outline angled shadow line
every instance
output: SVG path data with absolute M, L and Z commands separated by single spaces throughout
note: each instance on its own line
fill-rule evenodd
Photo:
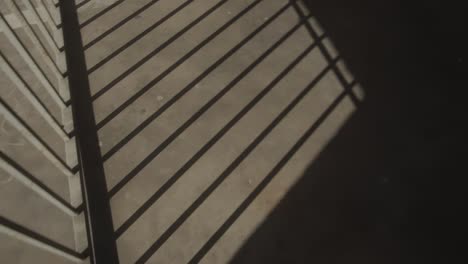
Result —
M 80 3 L 75 5 L 77 9 L 80 8 L 92 0 L 84 0 L 84 1 Z
M 56 23 L 53 18 L 52 14 L 47 6 L 49 6 L 43 1 L 45 0 L 40 0 L 40 2 L 44 8 L 52 23 L 57 29 L 61 29 L 62 27 L 61 23 L 57 24 Z
M 32 136 L 44 146 L 44 147 L 60 164 L 62 166 L 67 170 L 71 172 L 72 172 L 70 168 L 66 162 L 58 155 L 56 151 L 51 148 L 37 133 L 37 132 L 30 127 L 8 104 L 0 97 L 0 104 L 4 106 L 7 110 L 8 112 L 12 114 L 15 119 L 23 126 L 28 133 L 32 134 Z M 48 159 L 53 165 L 53 162 L 49 160 L 46 156 L 45 158 Z
M 66 246 L 30 229 L 26 227 L 16 223 L 0 215 L 0 225 L 8 228 L 23 235 L 32 240 L 36 243 L 43 244 L 71 257 L 78 259 L 84 260 L 84 257 L 73 249 Z
M 208 102 L 193 115 L 181 126 L 165 140 L 144 159 L 129 173 L 111 189 L 109 193 L 110 197 L 114 196 L 121 189 L 142 170 L 156 157 L 186 129 L 200 117 L 205 112 L 229 91 L 248 74 L 268 56 L 291 35 L 301 26 L 298 24 L 267 50 L 238 75 Z
M 27 0 L 32 7 L 32 12 L 34 12 L 38 19 L 37 23 L 40 23 L 45 28 L 46 34 L 50 37 L 55 48 L 58 49 L 61 53 L 64 49 L 64 47 L 59 47 L 59 46 L 55 39 L 51 30 L 46 24 L 37 10 L 36 6 L 35 6 L 31 0 Z
M 172 176 L 160 187 L 158 191 L 153 194 L 143 205 L 116 230 L 116 238 L 121 235 L 149 208 L 186 172 L 208 151 L 240 120 L 262 100 L 288 73 L 307 56 L 307 54 L 315 48 L 315 44 L 313 44 L 305 50 L 259 93 L 221 129 L 196 153 Z
M 54 57 L 44 43 L 41 38 L 34 29 L 31 24 L 28 23 L 29 20 L 26 17 L 21 10 L 20 6 L 15 2 L 17 1 L 11 1 L 16 10 L 16 12 L 18 12 L 22 19 L 26 24 L 26 26 L 31 32 L 36 39 L 39 44 L 47 57 L 51 60 L 53 65 L 56 70 L 64 76 L 67 73 L 63 73 L 61 69 L 58 66 Z M 9 27 L 12 29 L 10 25 Z M 1 13 L 0 15 L 3 16 Z
M 44 110 L 46 114 L 50 117 L 55 125 L 60 128 L 61 132 L 63 132 L 65 135 L 69 135 L 68 134 L 65 130 L 63 125 L 59 121 L 57 118 L 50 110 L 40 98 L 37 94 L 32 88 L 30 84 L 25 80 L 23 76 L 12 64 L 8 58 L 4 55 L 2 51 L 0 51 L 0 57 L 4 60 L 6 65 L 11 69 L 20 81 L 32 96 Z M 41 74 L 45 74 L 37 64 L 33 58 L 33 62 L 35 62 L 37 66 L 41 73 Z M 49 80 L 45 75 L 44 77 L 48 82 Z M 27 50 L 26 51 L 29 53 Z
M 143 254 L 135 263 L 144 263 L 153 255 L 192 214 L 198 207 L 202 205 L 205 200 L 215 191 L 217 187 L 221 185 L 224 181 L 242 162 L 275 128 L 316 85 L 329 71 L 332 65 L 328 65 L 325 69 L 291 101 L 271 123 L 258 135 L 236 159 L 213 181 L 198 197 L 177 219 Z
M 139 61 L 133 65 L 123 73 L 106 85 L 100 90 L 95 94 L 93 95 L 92 100 L 95 100 L 101 96 L 106 92 L 113 87 L 122 80 L 128 76 L 153 57 L 162 50 L 167 47 L 184 34 L 203 20 L 228 1 L 229 0 L 222 0 L 208 10 L 176 34 L 162 44 Z
M 80 25 L 80 28 L 84 28 L 85 27 L 105 14 L 111 10 L 125 1 L 126 0 L 119 0 L 108 6 L 91 17 L 85 21 Z
M 7 21 L 5 17 L 0 13 L 0 17 L 4 22 L 4 23 L 12 33 L 18 42 L 21 47 L 25 52 L 39 71 L 44 78 L 47 82 L 52 88 L 53 91 L 58 97 L 63 104 L 67 105 L 67 102 L 65 102 L 58 91 L 58 89 L 51 81 L 49 77 L 44 71 L 36 59 L 31 53 L 30 51 L 16 32 Z M 20 75 L 9 61 L 6 56 L 0 50 L 0 56 L 4 58 L 8 65 L 20 76 Z M 52 63 L 56 66 L 53 60 Z
M 105 58 L 88 69 L 88 74 L 91 74 L 122 52 L 126 49 L 145 36 L 150 32 L 169 19 L 195 0 L 188 0 L 183 3 L 169 13 L 165 16 L 157 21 L 152 25 L 126 43 L 116 50 L 107 56 Z M 152 58 L 151 53 L 150 53 L 141 60 Z M 138 62 L 130 68 L 135 67 L 141 62 Z M 188 25 L 190 25 L 194 22 L 192 20 L 192 23 Z M 153 52 L 158 52 L 153 50 Z M 111 84 L 106 85 L 110 86 Z
M 273 179 L 289 161 L 310 137 L 321 125 L 345 97 L 351 91 L 348 87 L 346 92 L 342 92 L 308 129 L 296 142 L 292 147 L 263 179 L 238 207 L 215 232 L 192 258 L 188 263 L 191 264 L 199 263 L 208 252 L 234 223 L 257 197 L 268 185 Z M 351 84 L 349 87 L 351 87 L 355 84 Z
M 332 69 L 338 80 L 343 87 L 347 87 L 347 82 L 343 75 L 336 65 Z M 334 59 L 332 57 L 325 46 L 321 43 L 318 48 L 319 48 L 324 57 L 328 64 L 329 63 Z M 297 0 L 289 0 L 297 14 L 300 19 L 304 19 L 305 15 L 304 13 L 298 5 L 296 1 Z M 317 40 L 318 36 L 317 32 L 314 29 L 308 21 L 306 24 L 306 28 L 308 32 L 313 40 Z M 360 102 L 356 95 L 355 95 L 353 91 L 350 91 L 350 98 L 355 106 L 359 106 Z
M 136 11 L 113 26 L 91 41 L 83 46 L 84 50 L 86 50 L 97 43 L 110 34 L 140 14 L 154 4 L 160 0 L 152 0 L 152 1 L 143 6 Z
M 288 8 L 289 4 L 282 8 L 232 48 L 196 78 L 167 102 L 157 111 L 150 116 L 130 133 L 115 145 L 103 156 L 103 160 L 106 161 L 146 127 L 160 115 L 194 87 L 198 83 L 225 61 L 262 30 L 265 28 Z M 145 87 L 135 94 L 100 122 L 99 122 L 97 126 L 99 130 L 101 128 L 110 121 L 127 107 L 141 96 L 148 90 L 169 74 L 181 64 L 195 53 L 230 25 L 231 20 L 185 55 L 156 78 L 149 82 Z M 237 18 L 235 16 L 232 21 Z
M 38 186 L 41 190 L 49 195 L 59 203 L 71 211 L 78 214 L 80 213 L 78 208 L 76 208 L 67 201 L 60 195 L 52 189 L 46 184 L 37 177 L 35 176 L 25 168 L 7 155 L 0 149 L 0 158 L 6 162 L 10 166 L 21 173 L 25 177 L 32 182 Z

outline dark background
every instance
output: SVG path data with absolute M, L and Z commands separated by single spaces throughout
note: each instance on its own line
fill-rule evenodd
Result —
M 292 188 L 285 198 L 238 252 L 232 263 L 466 263 L 466 222 L 464 217 L 467 176 L 466 168 L 467 158 L 465 145 L 466 137 L 466 98 L 463 91 L 467 89 L 467 43 L 465 39 L 468 12 L 462 1 L 305 0 L 308 7 L 330 37 L 353 74 L 365 90 L 365 101 L 316 160 L 312 161 L 301 180 Z

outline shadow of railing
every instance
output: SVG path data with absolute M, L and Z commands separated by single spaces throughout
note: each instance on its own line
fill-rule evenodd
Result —
M 461 175 L 466 174 L 461 155 L 463 150 L 464 130 L 458 120 L 465 120 L 466 106 L 459 91 L 453 87 L 466 86 L 466 42 L 462 37 L 466 32 L 466 18 L 461 4 L 430 1 L 408 3 L 404 1 L 313 1 L 304 0 L 305 4 L 330 36 L 348 66 L 365 90 L 366 99 L 317 158 L 313 159 L 301 178 L 237 252 L 231 263 L 437 263 L 463 259 L 463 250 L 459 242 L 466 229 L 461 211 L 466 200 L 463 189 L 467 181 Z M 254 191 L 195 256 L 192 261 L 198 263 L 257 196 Z M 256 190 L 262 190 L 268 182 L 269 174 Z M 453 36 L 450 41 L 439 36 Z
M 147 127 L 204 79 L 235 54 L 263 30 L 268 27 L 286 11 L 295 10 L 298 14 L 298 22 L 238 74 L 223 88 L 206 102 L 172 133 L 148 154 L 127 174 L 109 190 L 109 200 L 120 191 L 184 132 L 248 75 L 252 73 L 264 60 L 274 52 L 299 29 L 307 29 L 312 36 L 310 45 L 305 45 L 305 49 L 231 119 L 217 132 L 167 180 L 115 230 L 115 239 L 119 238 L 127 231 L 200 159 L 249 112 L 313 50 L 317 49 L 324 57 L 327 65 L 287 105 L 250 143 L 232 162 L 181 214 L 145 251 L 136 263 L 146 262 L 181 226 L 258 146 L 326 75 L 331 72 L 337 76 L 343 90 L 298 141 L 282 160 L 244 202 L 242 207 L 247 206 L 303 144 L 342 101 L 345 97 L 349 97 L 354 104 L 358 105 L 359 101 L 352 89 L 357 82 L 348 82 L 338 68 L 336 63 L 342 58 L 332 57 L 322 41 L 327 37 L 318 33 L 308 24 L 309 15 L 299 9 L 295 2 L 287 3 L 266 19 L 263 23 L 238 42 L 205 70 L 197 76 L 122 139 L 102 155 L 106 162 L 137 136 Z M 248 13 L 262 1 L 258 0 L 252 2 L 223 24 L 216 27 L 215 31 L 186 53 L 160 74 L 156 76 L 135 93 L 130 95 L 127 100 L 97 124 L 98 130 L 102 128 L 172 72 Z M 94 100 L 103 95 L 119 82 L 134 73 L 137 69 L 213 13 L 227 1 L 221 1 L 211 7 L 167 40 L 147 54 L 140 60 L 125 70 L 123 74 L 119 74 L 93 96 Z M 187 6 L 192 1 L 186 1 L 154 23 L 149 27 L 105 57 L 106 58 L 90 68 L 87 73 L 92 73 L 100 67 L 119 55 L 126 49 L 144 37 L 150 32 Z M 142 12 L 142 7 L 109 29 L 100 37 L 96 37 L 97 41 L 109 35 L 131 18 Z M 219 231 L 207 243 L 192 261 L 196 262 L 216 241 Z M 232 223 L 241 212 L 237 210 L 227 222 Z M 224 224 L 221 230 L 229 226 Z M 153 1 L 146 5 L 152 4 L 157 1 Z
M 215 95 L 143 159 L 109 191 L 109 198 L 113 197 L 122 189 L 185 131 L 247 75 L 251 73 L 262 61 L 276 50 L 293 34 L 299 29 L 304 27 L 312 34 L 311 44 L 263 89 L 223 127 L 185 163 L 155 192 L 116 229 L 115 235 L 117 239 L 121 236 L 152 206 L 204 155 L 233 127 L 251 110 L 296 66 L 313 50 L 317 49 L 324 55 L 327 65 L 283 110 L 239 155 L 193 202 L 138 259 L 136 263 L 143 263 L 149 259 L 234 171 L 242 162 L 274 129 L 317 84 L 327 73 L 332 72 L 336 75 L 344 90 L 311 126 L 298 142 L 286 155 L 251 195 L 247 199 L 243 206 L 247 206 L 261 190 L 289 160 L 295 153 L 345 97 L 349 97 L 357 105 L 359 101 L 352 90 L 356 82 L 348 83 L 338 69 L 336 64 L 340 57 L 333 58 L 322 42 L 326 35 L 319 35 L 306 21 L 311 17 L 298 9 L 296 3 L 292 2 L 285 5 L 212 64 L 168 101 L 104 154 L 102 159 L 107 160 L 127 144 L 188 92 L 226 60 L 232 56 L 255 36 L 279 17 L 284 11 L 292 9 L 299 13 L 299 22 L 267 49 L 221 90 Z M 161 74 L 157 76 L 101 122 L 97 127 L 102 127 L 162 79 L 233 24 L 261 1 L 255 1 L 229 20 L 174 63 Z M 159 47 L 144 57 L 144 61 L 138 62 L 135 67 L 129 68 L 129 74 L 140 65 L 154 56 L 155 52 L 163 49 L 191 28 L 194 23 L 192 22 Z M 194 262 L 215 243 L 218 232 L 194 258 Z M 193 21 L 199 22 L 223 2 L 209 9 L 201 16 Z M 227 223 L 232 222 L 241 211 L 237 210 Z M 126 76 L 120 76 L 113 80 L 124 78 Z M 224 225 L 221 230 L 228 226 Z
M 326 66 L 310 77 L 309 82 L 265 125 L 217 176 L 202 189 L 195 199 L 186 205 L 156 240 L 147 244 L 136 262 L 146 263 L 233 173 L 328 74 L 335 76 L 342 90 L 292 144 L 259 182 L 193 255 L 189 263 L 199 263 L 323 124 L 347 97 L 357 110 L 314 160 L 298 181 L 231 260 L 236 263 L 342 263 L 399 263 L 424 259 L 426 263 L 441 256 L 440 230 L 442 213 L 457 219 L 459 214 L 446 206 L 445 199 L 450 196 L 452 208 L 458 207 L 456 185 L 444 186 L 443 176 L 455 173 L 462 163 L 457 163 L 462 156 L 454 156 L 463 134 L 457 131 L 457 120 L 463 120 L 464 108 L 454 90 L 440 92 L 438 88 L 444 86 L 456 87 L 465 85 L 460 75 L 465 58 L 462 43 L 445 43 L 444 32 L 438 25 L 428 26 L 433 13 L 421 6 L 412 4 L 361 2 L 334 0 L 304 0 L 305 8 L 295 1 L 288 1 L 231 47 L 133 128 L 100 157 L 97 133 L 172 73 L 265 1 L 258 0 L 242 4 L 243 8 L 221 25 L 215 25 L 211 33 L 169 64 L 163 71 L 129 93 L 111 112 L 96 123 L 92 117 L 93 101 L 100 99 L 125 79 L 137 73 L 143 66 L 219 10 L 228 0 L 214 2 L 161 44 L 153 46 L 134 63 L 129 65 L 93 94 L 85 90 L 86 108 L 75 95 L 74 108 L 86 113 L 85 127 L 93 144 L 85 144 L 86 136 L 81 135 L 81 146 L 91 145 L 94 159 L 84 160 L 92 165 L 96 159 L 105 163 L 136 138 L 203 81 L 285 13 L 292 10 L 297 14 L 297 23 L 267 46 L 205 102 L 197 102 L 197 108 L 160 143 L 150 149 L 107 193 L 92 188 L 88 191 L 106 206 L 107 218 L 101 219 L 100 209 L 91 202 L 91 218 L 106 223 L 102 241 L 116 241 L 140 219 L 203 157 L 248 114 L 313 51 L 318 51 L 324 59 Z M 301 29 L 306 29 L 310 37 L 302 50 L 275 76 L 238 110 L 182 164 L 118 225 L 113 229 L 108 202 L 114 197 L 243 80 Z M 184 1 L 116 48 L 86 70 L 84 53 L 115 33 L 160 0 L 151 0 L 112 25 L 99 35 L 82 46 L 77 29 L 89 27 L 124 4 L 125 0 L 118 0 L 99 10 L 79 25 L 76 21 L 63 20 L 72 24 L 77 42 L 67 39 L 69 62 L 75 70 L 71 75 L 73 85 L 88 88 L 87 78 L 79 79 L 77 72 L 85 76 L 94 74 L 160 27 L 195 1 Z M 60 206 L 74 214 L 82 213 L 85 206 L 72 207 L 55 192 L 2 152 L 0 157 Z M 81 260 L 89 254 L 89 248 L 80 254 L 3 218 L 2 224 Z M 344 61 L 356 79 L 349 81 L 337 63 Z M 99 162 L 95 174 L 103 176 L 96 185 L 105 190 L 104 169 Z M 340 55 L 334 57 L 324 40 L 332 40 Z M 450 36 L 459 36 L 463 33 L 457 24 L 449 29 Z M 325 33 L 318 32 L 310 22 L 312 17 L 321 24 Z M 44 84 L 50 88 L 50 93 L 60 95 L 50 81 L 43 79 Z M 82 0 L 75 6 L 79 10 L 94 2 L 89 0 Z M 357 86 L 364 88 L 365 100 L 354 94 Z M 49 63 L 61 78 L 68 75 L 56 65 Z M 70 168 L 59 158 L 69 175 L 76 173 L 76 168 Z M 70 102 L 60 97 L 55 101 L 68 107 Z M 51 117 L 51 123 L 61 131 L 64 127 Z M 55 62 L 44 47 L 45 60 Z M 45 116 L 52 116 L 39 102 Z M 69 47 L 81 53 L 74 57 Z M 39 98 L 30 92 L 32 100 L 40 102 Z M 63 131 L 64 136 L 73 137 L 70 131 Z M 117 254 L 112 247 L 112 257 L 117 260 Z M 32 57 L 24 47 L 26 58 Z M 419 7 L 428 13 L 417 13 Z M 30 63 L 39 72 L 37 63 Z M 25 92 L 32 90 L 25 84 Z M 428 36 L 437 36 L 435 41 Z M 34 139 L 39 137 L 30 132 Z

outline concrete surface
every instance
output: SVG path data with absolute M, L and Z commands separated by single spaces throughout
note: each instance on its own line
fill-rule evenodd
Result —
M 220 0 L 166 0 L 90 1 L 78 9 L 79 13 L 92 93 L 94 97 L 94 107 L 105 168 L 120 261 L 125 264 L 143 260 L 149 263 L 188 263 L 236 211 L 242 213 L 198 261 L 205 263 L 227 263 L 302 175 L 304 171 L 356 109 L 356 101 L 351 100 L 328 60 L 338 58 L 338 51 L 314 18 L 300 21 L 297 11 L 286 1 Z M 39 206 L 32 194 L 27 194 L 29 217 L 34 216 L 34 223 L 25 221 L 25 225 L 74 248 L 71 220 L 59 229 L 42 224 L 53 220 L 53 209 Z M 59 259 L 5 238 L 2 242 L 5 259 L 13 259 L 15 263 L 31 263 L 34 255 L 51 263 L 64 263 Z M 69 196 L 66 182 L 48 177 L 51 185 L 65 197 Z M 336 69 L 348 86 L 355 80 L 340 60 Z M 55 175 L 54 168 L 43 168 L 33 159 L 24 162 L 33 169 Z M 311 36 L 305 22 L 319 34 L 320 44 Z M 358 84 L 352 89 L 359 100 L 364 98 Z M 9 187 L 12 197 L 26 191 Z M 17 210 L 8 208 L 1 215 L 13 215 Z M 46 220 L 40 220 L 41 211 L 48 212 Z M 111 9 L 105 9 L 114 2 L 121 2 Z M 57 140 L 49 139 L 64 152 Z M 31 112 L 25 118 L 37 120 Z M 271 178 L 270 171 L 281 165 Z M 1 205 L 2 210 L 9 207 L 7 203 Z M 24 251 L 17 251 L 14 247 L 22 247 Z
M 221 1 L 209 0 L 191 1 L 180 10 L 140 37 L 139 35 L 186 1 L 159 0 L 152 4 L 139 14 L 87 49 L 86 54 L 92 91 L 97 96 L 94 102 L 95 114 L 98 124 L 117 109 L 118 113 L 99 130 L 103 153 L 106 158 L 105 167 L 108 186 L 111 191 L 111 204 L 119 254 L 122 263 L 135 263 L 156 241 L 157 251 L 148 254 L 148 263 L 187 263 L 209 238 L 252 191 L 343 90 L 333 71 L 329 70 L 319 78 L 313 89 L 257 144 L 251 144 L 260 134 L 328 64 L 319 48 L 312 49 L 259 101 L 214 143 L 209 141 L 233 118 L 308 47 L 314 43 L 305 26 L 301 26 L 271 52 L 267 50 L 299 22 L 297 13 L 291 6 L 233 53 L 213 68 L 213 64 L 285 5 L 289 1 L 261 1 L 215 37 L 175 67 L 169 68 L 254 1 L 232 0 L 221 5 L 195 24 L 190 23 Z M 204 263 L 227 263 L 243 242 L 300 176 L 308 164 L 327 143 L 355 108 L 350 99 L 345 97 L 317 131 L 242 216 L 203 259 Z M 125 1 L 81 29 L 85 45 L 151 1 Z M 80 20 L 84 22 L 102 9 L 91 6 L 80 9 Z M 195 114 L 234 80 L 228 91 L 200 115 Z M 120 111 L 119 107 L 142 89 L 147 90 Z M 338 55 L 327 39 L 324 43 L 332 57 Z M 173 103 L 171 99 L 186 87 L 190 90 Z M 235 161 L 227 176 L 219 176 Z M 125 143 L 116 153 L 112 151 L 121 141 Z M 247 155 L 241 153 L 250 145 L 252 149 Z M 101 66 L 100 61 L 111 58 Z M 129 73 L 122 78 L 118 77 L 123 73 Z M 266 51 L 267 56 L 258 60 Z M 195 154 L 204 148 L 203 154 Z M 309 23 L 317 25 L 311 18 Z

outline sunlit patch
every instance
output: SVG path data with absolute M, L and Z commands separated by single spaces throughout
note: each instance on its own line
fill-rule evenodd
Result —
M 109 215 L 87 211 L 92 219 L 103 217 L 114 225 L 107 240 L 115 242 L 121 263 L 197 263 L 202 260 L 213 263 L 226 263 L 247 240 L 302 177 L 307 166 L 314 162 L 359 108 L 365 97 L 364 91 L 326 31 L 300 2 L 257 0 L 242 1 L 226 0 L 159 0 L 132 1 L 114 0 L 77 0 L 81 32 L 85 40 L 83 46 L 74 49 L 87 58 L 80 77 L 90 85 L 92 111 L 83 111 L 97 119 L 90 129 L 99 135 L 94 145 L 103 155 L 94 159 L 96 168 L 104 168 L 103 182 L 109 187 L 101 192 L 103 199 L 91 200 L 93 190 L 81 190 L 81 181 L 87 178 L 73 168 L 86 154 L 77 155 L 76 142 L 87 135 L 68 134 L 73 128 L 70 106 L 66 102 L 69 95 L 67 81 L 57 62 L 65 58 L 54 42 L 61 31 L 47 10 L 39 11 L 43 20 L 22 20 L 20 14 L 35 17 L 33 10 L 7 15 L 1 29 L 8 43 L 2 46 L 2 80 L 19 95 L 16 101 L 8 100 L 8 93 L 2 94 L 0 128 L 1 166 L 8 169 L 7 177 L 0 178 L 0 184 L 18 182 L 27 190 L 5 200 L 45 201 L 66 215 L 72 240 L 57 245 L 39 236 L 30 236 L 39 218 L 12 210 L 5 212 L 1 231 L 30 245 L 76 261 L 86 249 L 86 222 L 82 213 L 85 205 L 110 205 Z M 45 238 L 64 232 L 50 224 L 41 226 Z M 14 149 L 11 143 L 24 142 L 23 152 Z M 10 218 L 27 226 L 22 229 L 9 222 Z M 60 32 L 47 37 L 47 28 Z M 48 110 L 54 103 L 58 105 L 57 113 Z M 32 108 L 27 114 L 21 113 L 22 106 Z M 10 141 L 11 133 L 15 136 L 22 141 Z M 44 47 L 40 46 L 45 38 L 50 40 Z M 28 191 L 42 199 L 32 199 Z

